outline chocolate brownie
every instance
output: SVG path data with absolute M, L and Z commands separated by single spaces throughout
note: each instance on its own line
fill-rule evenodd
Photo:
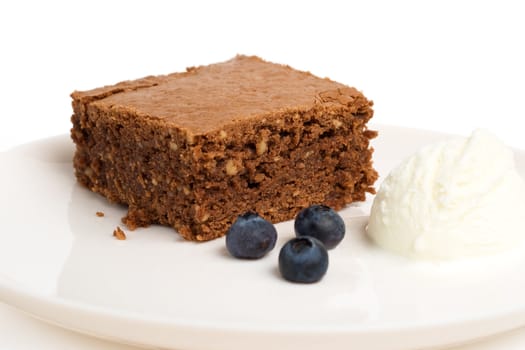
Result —
M 71 135 L 76 145 L 74 164 L 77 179 L 82 185 L 105 196 L 109 201 L 128 205 L 128 211 L 123 221 L 129 229 L 156 223 L 174 227 L 185 239 L 203 241 L 222 236 L 240 213 L 253 210 L 274 223 L 292 219 L 300 209 L 315 203 L 322 203 L 339 210 L 352 201 L 364 201 L 366 192 L 374 192 L 373 185 L 378 173 L 372 168 L 372 149 L 368 142 L 377 132 L 367 129 L 367 121 L 373 116 L 372 103 L 356 89 L 282 65 L 267 62 L 257 57 L 238 56 L 228 61 L 212 65 L 188 68 L 185 72 L 144 78 L 86 91 L 72 92 L 73 110 Z

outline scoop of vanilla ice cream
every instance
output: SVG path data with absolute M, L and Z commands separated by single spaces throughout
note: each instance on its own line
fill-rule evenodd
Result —
M 429 259 L 449 259 L 490 254 L 515 246 L 525 239 L 525 183 L 516 170 L 512 151 L 488 131 L 480 129 L 474 131 L 469 138 L 458 138 L 425 147 L 407 159 L 391 172 L 381 185 L 372 206 L 367 233 L 378 245 L 388 250 L 410 257 Z

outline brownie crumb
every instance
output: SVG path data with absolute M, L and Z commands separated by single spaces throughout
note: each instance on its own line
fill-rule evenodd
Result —
M 113 232 L 113 236 L 118 240 L 126 240 L 126 235 L 124 231 L 119 227 L 117 225 L 117 227 Z
M 104 217 L 105 216 L 104 212 L 98 211 L 96 213 L 97 218 L 98 217 Z

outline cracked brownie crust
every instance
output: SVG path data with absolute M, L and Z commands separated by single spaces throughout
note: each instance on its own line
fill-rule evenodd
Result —
M 81 184 L 105 196 L 109 201 L 128 205 L 128 214 L 122 219 L 129 229 L 156 223 L 174 227 L 185 239 L 203 241 L 223 236 L 238 214 L 251 210 L 274 222 L 292 219 L 300 209 L 315 203 L 322 203 L 339 210 L 350 202 L 364 200 L 366 191 L 372 193 L 377 174 L 372 167 L 372 151 L 368 141 L 377 135 L 365 125 L 373 115 L 372 104 L 356 89 L 281 65 L 266 62 L 256 57 L 238 56 L 226 62 L 207 66 L 188 68 L 186 72 L 129 81 L 88 91 L 73 93 L 72 138 L 77 146 L 74 160 L 75 174 Z

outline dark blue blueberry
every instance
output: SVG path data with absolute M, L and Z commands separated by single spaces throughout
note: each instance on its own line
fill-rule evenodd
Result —
M 295 238 L 287 242 L 281 249 L 279 256 L 279 270 L 284 279 L 294 282 L 305 283 L 313 283 L 319 281 L 325 274 L 328 268 L 329 261 L 327 251 L 322 242 L 312 237 L 305 236 Z
M 239 216 L 229 229 L 226 235 L 226 245 L 227 249 L 231 255 L 237 258 L 248 259 L 257 259 L 262 257 L 274 248 L 277 238 L 277 232 L 273 224 L 259 216 L 258 214 L 252 212 L 248 212 Z
M 310 236 L 316 238 L 322 242 L 327 249 L 333 249 L 341 242 L 345 235 L 345 225 L 343 220 L 338 213 L 329 207 L 324 205 L 314 205 L 300 211 L 296 217 L 294 225 L 295 231 L 297 237 L 306 236 Z

